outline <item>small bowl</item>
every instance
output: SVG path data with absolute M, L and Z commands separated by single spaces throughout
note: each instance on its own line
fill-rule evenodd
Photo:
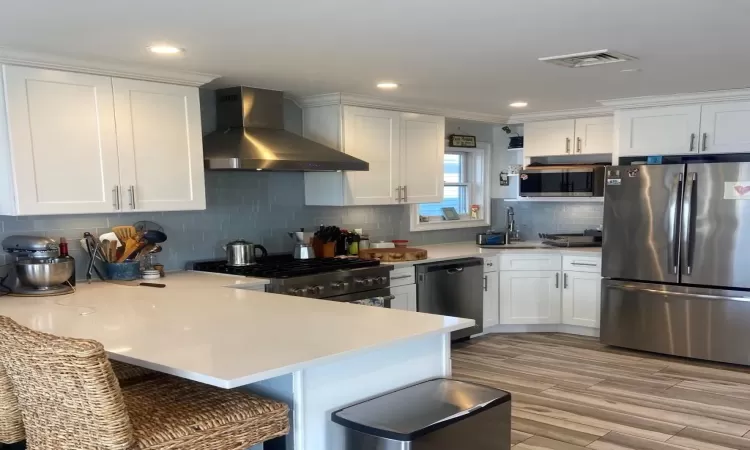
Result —
M 108 278 L 112 280 L 128 281 L 137 280 L 140 276 L 140 261 L 126 261 L 121 263 L 110 263 L 106 264 L 106 271 Z
M 396 248 L 406 248 L 408 245 L 409 240 L 394 240 L 392 241 Z

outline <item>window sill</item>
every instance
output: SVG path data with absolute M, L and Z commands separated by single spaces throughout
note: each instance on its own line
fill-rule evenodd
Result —
M 443 221 L 412 223 L 409 230 L 413 232 L 439 230 L 455 229 L 468 228 L 479 228 L 490 227 L 489 219 L 465 219 L 463 220 Z

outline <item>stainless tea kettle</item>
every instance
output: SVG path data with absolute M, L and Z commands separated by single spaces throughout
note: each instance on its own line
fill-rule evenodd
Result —
M 229 243 L 223 247 L 226 252 L 228 266 L 237 267 L 247 266 L 256 263 L 256 255 L 255 250 L 260 248 L 261 252 L 260 259 L 268 256 L 267 250 L 261 245 L 257 245 L 241 239 Z

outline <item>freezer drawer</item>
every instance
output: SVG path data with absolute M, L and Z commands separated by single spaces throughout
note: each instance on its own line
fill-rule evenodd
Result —
M 750 365 L 750 292 L 721 290 L 656 284 L 626 282 L 604 279 L 602 285 L 601 328 L 601 342 L 610 345 L 686 357 L 739 364 Z

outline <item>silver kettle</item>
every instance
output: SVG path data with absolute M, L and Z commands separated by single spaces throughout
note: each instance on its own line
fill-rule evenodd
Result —
M 267 250 L 261 245 L 257 245 L 241 239 L 229 243 L 222 248 L 226 251 L 227 263 L 228 266 L 239 267 L 251 265 L 256 262 L 256 255 L 255 250 L 259 248 L 261 252 L 260 259 L 268 256 Z

